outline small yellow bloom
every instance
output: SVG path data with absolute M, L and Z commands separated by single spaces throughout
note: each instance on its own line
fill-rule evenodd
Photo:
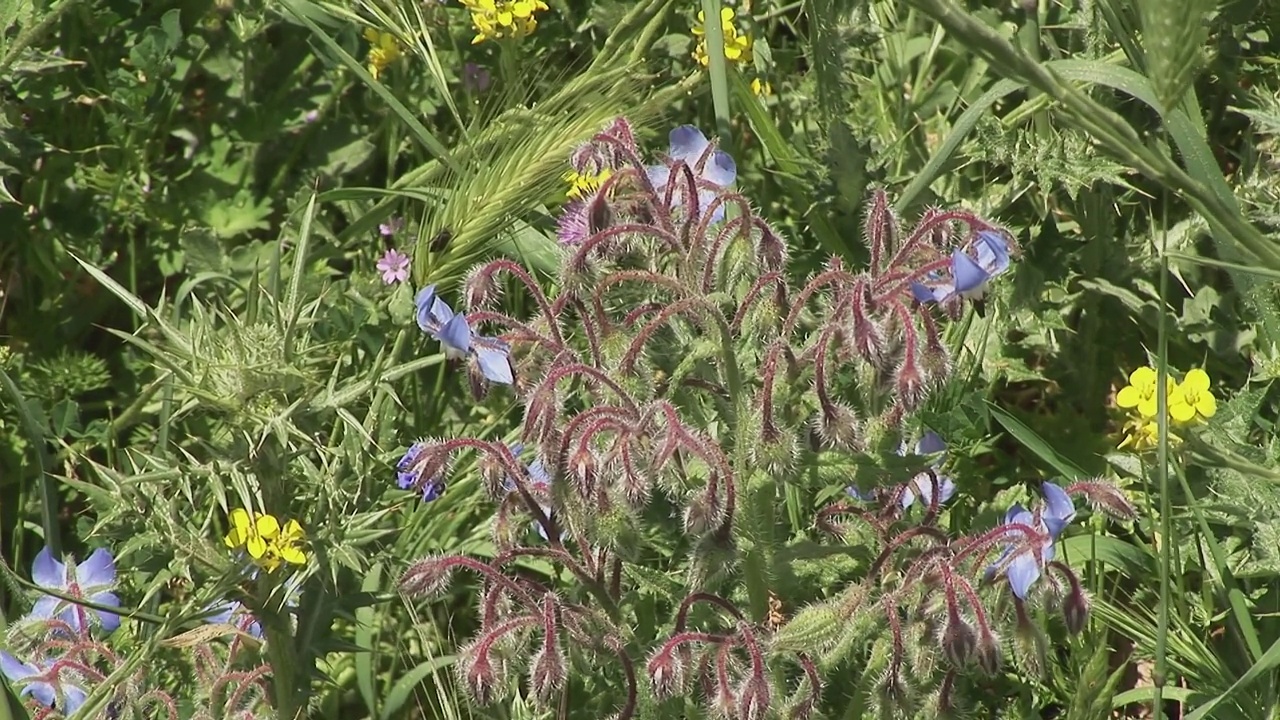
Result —
M 1182 381 L 1169 396 L 1169 414 L 1176 422 L 1189 423 L 1199 418 L 1208 419 L 1216 413 L 1216 400 L 1210 389 L 1210 378 L 1204 370 L 1197 368 L 1188 372 Z
M 759 78 L 754 78 L 751 83 L 751 89 L 754 94 L 759 97 L 766 97 L 772 95 L 772 90 L 771 86 L 767 81 L 763 81 Z
M 752 60 L 752 41 L 749 35 L 740 34 L 732 23 L 735 13 L 731 8 L 725 7 L 721 9 L 721 22 L 724 44 L 724 57 L 731 63 L 747 64 Z M 692 56 L 704 67 L 709 66 L 709 57 L 706 50 L 705 29 L 705 13 L 700 11 L 698 15 L 698 24 L 690 30 L 699 39 Z
M 487 40 L 508 37 L 518 38 L 528 36 L 536 30 L 537 24 L 535 13 L 550 9 L 543 0 L 461 0 L 462 4 L 470 11 L 473 25 L 476 32 L 471 44 L 477 44 Z
M 566 193 L 569 198 L 576 199 L 589 195 L 599 190 L 602 185 L 612 174 L 612 169 L 605 168 L 597 174 L 581 173 L 571 169 L 564 174 L 563 178 L 570 186 Z
M 1116 402 L 1119 407 L 1125 409 L 1131 409 L 1135 408 L 1140 416 L 1147 418 L 1155 417 L 1157 413 L 1157 371 L 1147 366 L 1142 366 L 1133 371 L 1129 378 L 1129 385 L 1121 389 L 1117 395 Z M 1167 378 L 1169 402 L 1172 402 L 1175 386 L 1172 378 Z
M 398 39 L 390 33 L 379 31 L 373 28 L 366 28 L 362 36 L 370 43 L 367 58 L 369 71 L 374 79 L 378 79 L 385 69 L 402 57 L 403 52 Z
M 233 550 L 243 547 L 254 562 L 269 572 L 273 571 L 283 563 L 299 565 L 306 563 L 306 555 L 300 546 L 305 541 L 305 534 L 300 524 L 295 520 L 289 520 L 282 526 L 279 520 L 271 514 L 261 514 L 254 518 L 244 508 L 237 508 L 230 513 L 231 528 L 224 540 L 224 544 Z
M 1122 450 L 1127 448 L 1137 453 L 1145 453 L 1158 447 L 1159 431 L 1158 421 L 1137 416 L 1131 416 L 1126 422 L 1123 429 L 1124 436 L 1117 448 Z M 1183 440 L 1170 429 L 1168 439 L 1171 447 L 1179 445 Z

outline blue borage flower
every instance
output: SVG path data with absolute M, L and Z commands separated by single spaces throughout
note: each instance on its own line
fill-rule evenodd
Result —
M 935 453 L 945 453 L 931 467 L 937 480 L 938 504 L 944 504 L 955 494 L 956 486 L 952 478 L 937 472 L 945 458 L 946 445 L 942 438 L 932 431 L 926 431 L 914 447 L 914 455 L 931 455 Z M 904 512 L 919 499 L 924 507 L 931 505 L 935 484 L 928 471 L 915 475 L 903 488 L 899 502 L 900 507 Z M 845 491 L 854 499 L 865 502 L 873 501 L 878 495 L 880 487 L 864 494 L 857 486 L 848 486 Z M 901 456 L 905 456 L 906 447 L 902 446 L 897 453 Z
M 68 717 L 77 712 L 87 698 L 86 690 L 72 683 L 63 681 L 61 668 L 56 661 L 45 658 L 34 663 L 21 661 L 5 651 L 0 651 L 0 671 L 13 683 L 21 688 L 18 693 L 19 697 L 30 696 L 43 706 L 56 709 L 63 715 Z
M 39 586 L 86 600 L 95 604 L 118 607 L 120 601 L 114 592 L 116 574 L 113 557 L 107 549 L 98 548 L 83 562 L 78 564 L 68 557 L 66 564 L 54 558 L 47 546 L 35 557 L 32 568 L 32 580 Z M 75 632 L 82 632 L 84 620 L 100 625 L 108 634 L 120 626 L 119 615 L 87 608 L 47 594 L 36 601 L 31 611 L 31 617 L 43 619 L 57 618 Z
M 536 457 L 526 466 L 530 481 L 531 489 L 545 497 L 549 497 L 550 493 L 551 477 L 540 457 Z M 548 539 L 547 532 L 540 521 L 535 520 L 532 524 L 533 528 L 544 541 Z M 523 443 L 512 443 L 507 445 L 512 454 L 518 459 L 524 448 Z M 508 476 L 503 480 L 503 487 L 508 492 L 516 492 L 515 480 Z M 552 518 L 552 507 L 538 498 L 539 507 L 548 518 Z M 568 536 L 567 530 L 560 532 L 560 539 L 562 543 Z
M 646 167 L 646 173 L 658 196 L 665 196 L 671 177 L 672 164 L 682 162 L 689 167 L 700 186 L 697 191 L 698 205 L 697 212 L 700 217 L 719 192 L 703 185 L 709 185 L 715 188 L 726 188 L 736 180 L 736 163 L 730 155 L 714 147 L 704 134 L 697 128 L 691 125 L 683 125 L 670 130 L 669 139 L 668 163 Z M 684 195 L 678 183 L 672 191 L 671 208 L 680 207 L 684 201 Z M 720 205 L 712 214 L 710 222 L 720 222 L 724 216 L 724 206 Z
M 402 489 L 415 489 L 421 491 L 423 502 L 430 502 L 440 497 L 447 490 L 447 485 L 441 472 L 427 477 L 422 461 L 422 454 L 429 444 L 423 440 L 419 440 L 412 445 L 397 464 L 397 485 Z
M 514 374 L 511 366 L 509 345 L 499 339 L 474 333 L 464 314 L 454 312 L 450 306 L 436 295 L 435 286 L 431 285 L 420 290 L 415 298 L 416 318 L 419 328 L 441 342 L 446 356 L 451 359 L 467 359 L 471 371 L 491 382 L 510 385 L 514 383 Z
M 1041 575 L 1045 565 L 1055 558 L 1055 541 L 1076 515 L 1074 504 L 1069 495 L 1057 484 L 1046 482 L 1042 486 L 1045 502 L 1034 513 L 1017 504 L 1008 509 L 1002 526 L 1016 525 L 1029 527 L 1037 531 L 1037 537 L 1022 539 L 1015 543 L 1007 544 L 999 559 L 987 568 L 986 575 L 989 579 L 1002 569 L 1013 593 L 1020 600 L 1026 600 L 1033 586 Z
M 973 299 L 981 298 L 989 280 L 1005 272 L 1010 267 L 1010 255 L 1008 242 L 1001 233 L 993 230 L 984 230 L 978 232 L 971 249 L 976 256 L 971 255 L 962 248 L 956 248 L 952 254 L 949 273 L 943 272 L 933 273 L 924 281 L 911 283 L 912 295 L 922 303 L 933 302 L 941 303 L 957 296 Z

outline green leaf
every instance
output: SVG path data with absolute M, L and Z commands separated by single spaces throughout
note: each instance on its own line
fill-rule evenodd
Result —
M 1016 417 L 993 403 L 987 402 L 990 412 L 1010 434 L 1024 446 L 1070 480 L 1085 478 L 1088 474 L 1056 450 L 1033 430 Z

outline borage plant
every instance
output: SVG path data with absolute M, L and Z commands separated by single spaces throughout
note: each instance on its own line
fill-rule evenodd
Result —
M 498 505 L 492 533 L 499 552 L 488 562 L 465 556 L 426 557 L 406 570 L 399 587 L 410 598 L 438 594 L 461 568 L 480 576 L 480 633 L 461 651 L 456 674 L 478 704 L 510 694 L 523 672 L 534 699 L 552 705 L 577 677 L 622 718 L 697 714 L 694 699 L 724 718 L 807 717 L 820 708 L 823 675 L 850 663 L 874 683 L 873 702 L 890 714 L 949 709 L 959 671 L 971 665 L 989 673 L 999 668 L 1007 625 L 1021 646 L 1043 647 L 1028 601 L 1061 610 L 1071 631 L 1083 627 L 1089 605 L 1073 570 L 1054 560 L 1054 542 L 1075 515 L 1072 494 L 1125 518 L 1133 512 L 1118 491 L 1101 481 L 1045 486 L 1043 508 L 1011 508 L 1002 525 L 971 535 L 957 535 L 941 526 L 942 508 L 957 486 L 923 457 L 896 461 L 915 470 L 835 505 L 821 477 L 806 471 L 820 452 L 850 453 L 883 461 L 910 431 L 911 416 L 948 375 L 950 362 L 934 307 L 954 319 L 1018 253 L 1009 232 L 965 210 L 929 209 L 910 230 L 901 227 L 884 192 L 876 191 L 865 216 L 870 267 L 855 273 L 835 258 L 799 288 L 786 275 L 787 244 L 733 187 L 736 164 L 693 126 L 678 127 L 661 164 L 645 165 L 627 122 L 619 119 L 573 154 L 570 162 L 578 198 L 564 208 L 559 227 L 565 254 L 557 295 L 549 297 L 520 265 L 501 259 L 476 268 L 464 288 L 468 314 L 455 314 L 430 287 L 418 294 L 418 324 L 468 362 L 473 390 L 482 395 L 492 383 L 511 384 L 526 410 L 519 444 L 460 438 L 419 441 L 399 463 L 399 484 L 432 501 L 444 491 L 451 461 L 463 451 L 477 453 L 485 490 Z M 873 551 L 844 589 L 788 587 L 780 581 L 785 548 L 815 526 L 833 541 L 848 537 L 860 521 Z M 495 309 L 500 288 L 512 276 L 528 290 L 540 311 L 532 321 L 513 318 Z M 787 623 L 778 609 L 818 598 Z M 485 324 L 502 328 L 501 337 L 481 337 L 471 328 Z M 931 434 L 916 449 L 921 456 L 942 448 Z M 660 628 L 651 620 L 664 604 L 674 621 Z M 534 574 L 531 560 L 551 564 L 556 574 Z

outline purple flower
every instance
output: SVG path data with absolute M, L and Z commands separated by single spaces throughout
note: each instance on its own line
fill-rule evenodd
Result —
M 917 474 L 907 485 L 900 502 L 903 510 L 909 508 L 918 496 L 923 506 L 931 505 L 934 483 L 928 472 Z M 914 455 L 928 455 L 936 453 L 945 453 L 946 446 L 942 438 L 932 431 L 927 431 L 916 444 Z M 946 455 L 932 466 L 937 482 L 939 506 L 947 501 L 955 494 L 956 486 L 951 477 L 936 473 Z
M 435 294 L 435 285 L 420 290 L 415 299 L 417 323 L 422 330 L 441 342 L 446 356 L 451 359 L 469 358 L 473 370 L 478 372 L 489 381 L 509 385 L 514 383 L 514 376 L 509 357 L 510 349 L 501 339 L 478 335 L 473 332 L 465 316 L 455 311 Z
M 69 557 L 66 564 L 55 560 L 47 545 L 35 558 L 32 569 L 32 579 L 37 585 L 101 605 L 119 607 L 119 599 L 113 591 L 116 580 L 114 561 L 109 550 L 98 548 L 79 566 Z M 120 626 L 119 615 L 87 608 L 47 594 L 38 599 L 33 606 L 31 616 L 44 619 L 56 618 L 78 633 L 83 631 L 83 619 L 96 620 L 108 634 Z
M 565 205 L 557 222 L 557 238 L 561 245 L 578 245 L 587 239 L 591 233 L 587 204 L 581 200 L 574 200 Z
M 4 651 L 0 651 L 0 670 L 11 682 L 20 686 L 19 697 L 29 695 L 43 706 L 56 709 L 64 716 L 71 716 L 82 706 L 87 698 L 86 690 L 74 685 L 60 682 L 54 662 L 42 660 L 37 664 L 22 661 Z
M 319 110 L 313 109 L 305 113 L 303 118 L 305 123 L 314 123 L 319 117 Z
M 473 62 L 468 62 L 464 64 L 462 71 L 462 82 L 464 89 L 470 92 L 483 92 L 491 85 L 491 75 L 489 70 Z
M 540 457 L 535 457 L 533 461 L 526 466 L 532 491 L 548 496 L 550 492 L 551 477 Z M 544 541 L 548 539 L 547 531 L 540 522 L 536 521 L 532 523 L 534 529 Z M 524 447 L 522 443 L 513 443 L 508 445 L 511 452 L 518 458 Z M 503 484 L 505 489 L 509 492 L 515 492 L 517 486 L 512 478 L 506 477 Z M 552 518 L 552 507 L 539 501 L 540 508 L 548 518 Z M 560 539 L 562 543 L 568 536 L 567 529 L 560 533 Z
M 1026 525 L 1037 531 L 1037 537 L 1031 538 L 1020 533 L 1020 540 L 1006 546 L 1001 556 L 986 572 L 988 577 L 992 576 L 999 567 L 1005 567 L 1004 571 L 1014 595 L 1021 600 L 1025 600 L 1034 584 L 1042 573 L 1043 567 L 1055 557 L 1055 540 L 1075 516 L 1074 504 L 1065 491 L 1055 484 L 1046 482 L 1043 486 L 1045 502 L 1035 514 L 1016 504 L 1008 510 L 1003 525 Z
M 651 166 L 646 169 L 650 182 L 660 196 L 664 196 L 671 178 L 671 165 L 680 160 L 687 165 L 699 181 L 699 185 L 709 184 L 718 188 L 728 187 L 736 178 L 736 163 L 730 155 L 718 149 L 712 149 L 710 142 L 699 129 L 691 125 L 683 125 L 672 130 L 669 135 L 670 146 L 668 154 L 669 164 Z M 716 191 L 700 186 L 697 192 L 698 210 L 699 216 L 715 197 Z M 679 207 L 684 201 L 681 180 L 677 178 L 677 184 L 672 191 L 672 207 Z M 710 222 L 718 222 L 724 218 L 724 206 L 720 205 L 713 214 Z
M 396 217 L 389 220 L 388 222 L 379 224 L 379 233 L 384 237 L 391 237 L 402 229 L 405 223 L 404 219 L 400 217 Z
M 902 510 L 908 509 L 919 498 L 922 504 L 927 506 L 931 504 L 934 484 L 928 472 L 916 474 L 903 489 L 899 503 Z M 946 446 L 942 438 L 932 431 L 927 431 L 915 445 L 914 455 L 930 455 L 936 453 L 945 452 Z M 955 493 L 957 487 L 950 476 L 941 475 L 936 472 L 946 457 L 937 460 L 932 468 L 937 479 L 938 501 L 939 506 L 948 501 Z M 879 487 L 865 494 L 855 486 L 850 486 L 846 488 L 847 494 L 858 501 L 867 502 L 873 501 L 878 495 Z M 898 455 L 905 455 L 905 446 L 899 449 Z
M 397 464 L 397 485 L 402 489 L 421 489 L 423 502 L 430 502 L 440 497 L 447 490 L 447 485 L 442 475 L 423 478 L 424 468 L 420 461 L 423 452 L 427 447 L 427 442 L 419 441 L 413 444 Z
M 401 253 L 395 249 L 389 249 L 377 263 L 377 269 L 381 273 L 383 281 L 388 285 L 406 281 L 409 276 L 410 257 Z
M 972 248 L 977 258 L 957 247 L 952 253 L 950 273 L 934 273 L 923 282 L 912 282 L 911 287 L 913 296 L 922 303 L 933 302 L 943 302 L 957 296 L 975 299 L 981 298 L 989 280 L 1005 272 L 1010 266 L 1009 246 L 1002 234 L 996 231 L 986 230 L 978 232 Z

